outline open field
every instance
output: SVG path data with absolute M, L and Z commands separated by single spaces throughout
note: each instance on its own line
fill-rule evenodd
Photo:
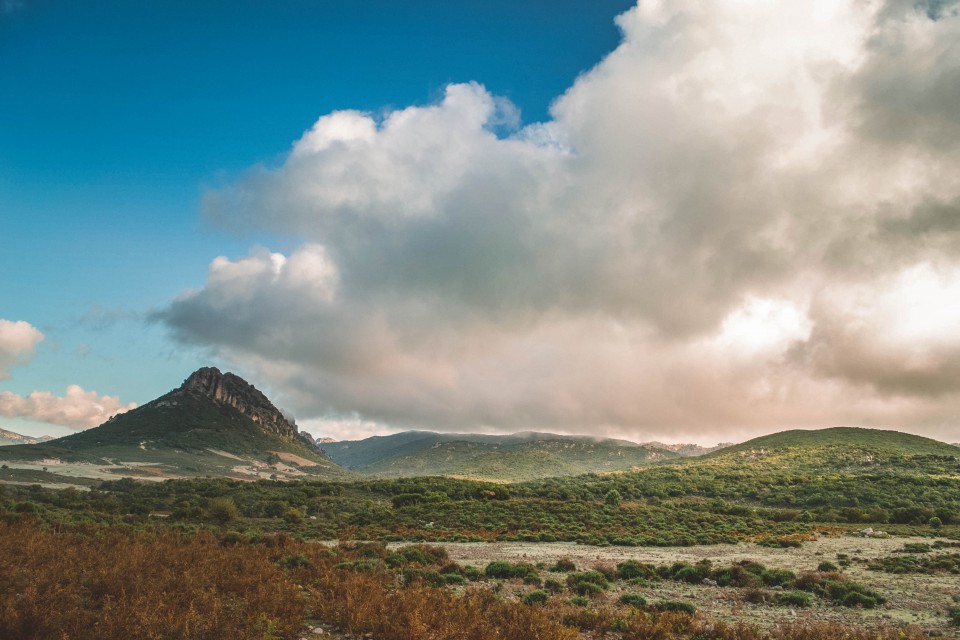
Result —
M 828 620 L 851 624 L 917 624 L 926 630 L 950 636 L 960 632 L 946 623 L 945 611 L 956 604 L 952 598 L 960 594 L 960 577 L 951 574 L 929 575 L 895 575 L 867 570 L 864 560 L 902 555 L 895 553 L 907 543 L 931 543 L 931 538 L 907 537 L 869 538 L 855 536 L 818 536 L 816 540 L 805 543 L 799 548 L 771 548 L 750 543 L 707 545 L 688 547 L 599 547 L 566 543 L 446 543 L 442 545 L 455 561 L 482 567 L 495 560 L 553 565 L 561 558 L 571 558 L 581 570 L 598 564 L 614 566 L 629 559 L 656 565 L 671 565 L 676 562 L 696 563 L 708 559 L 717 567 L 744 561 L 756 561 L 768 567 L 788 569 L 797 573 L 815 570 L 822 561 L 836 562 L 845 555 L 853 560 L 844 572 L 854 581 L 874 589 L 887 599 L 888 603 L 875 609 L 837 607 L 815 600 L 809 609 L 796 609 L 745 602 L 741 589 L 669 581 L 653 582 L 642 588 L 621 584 L 607 596 L 611 600 L 626 592 L 643 594 L 648 600 L 678 599 L 692 602 L 707 615 L 731 622 L 744 621 L 765 626 L 796 619 Z

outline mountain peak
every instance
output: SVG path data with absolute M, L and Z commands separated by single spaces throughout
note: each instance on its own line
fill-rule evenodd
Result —
M 285 417 L 280 410 L 276 408 L 264 394 L 239 376 L 229 372 L 223 373 L 215 367 L 202 367 L 190 375 L 179 388 L 180 393 L 190 393 L 202 395 L 220 404 L 231 406 L 265 429 L 282 436 L 299 439 L 300 435 L 295 425 Z

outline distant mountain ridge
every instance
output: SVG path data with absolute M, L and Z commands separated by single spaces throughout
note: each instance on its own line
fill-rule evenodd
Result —
M 30 436 L 26 436 L 21 434 L 6 430 L 0 428 L 0 446 L 24 444 L 36 444 L 54 440 L 51 436 L 46 435 L 35 438 Z
M 299 433 L 294 422 L 283 415 L 264 394 L 235 374 L 222 372 L 212 367 L 204 367 L 191 374 L 180 387 L 131 411 L 116 415 L 100 426 L 45 443 L 0 448 L 0 459 L 52 459 L 64 461 L 107 465 L 111 473 L 158 477 L 213 475 L 240 478 L 347 477 L 351 475 L 328 458 L 309 434 Z
M 407 477 L 427 475 L 439 475 L 500 481 L 504 482 L 622 470 L 680 457 L 681 452 L 618 439 L 530 432 L 501 435 L 409 431 L 386 436 L 375 436 L 361 440 L 323 443 L 324 451 L 337 463 L 359 472 L 384 477 Z

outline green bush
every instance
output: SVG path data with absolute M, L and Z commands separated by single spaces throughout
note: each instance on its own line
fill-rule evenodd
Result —
M 948 617 L 953 625 L 960 627 L 960 607 L 952 607 L 948 612 Z
M 589 601 L 586 597 L 580 596 L 574 596 L 569 599 L 569 604 L 582 607 L 586 607 L 589 605 Z
M 513 566 L 509 562 L 501 561 L 493 561 L 488 564 L 484 570 L 485 576 L 489 578 L 508 579 L 513 577 Z
M 803 608 L 811 606 L 811 600 L 809 594 L 802 591 L 793 590 L 795 591 L 786 591 L 775 595 L 774 602 L 780 605 L 784 606 L 799 607 Z
M 558 581 L 554 579 L 548 579 L 543 584 L 544 588 L 552 593 L 557 593 L 562 592 L 564 588 L 562 584 Z
M 817 571 L 822 572 L 836 572 L 840 569 L 834 564 L 828 561 L 823 561 L 817 566 Z
M 463 568 L 463 576 L 470 581 L 474 581 L 479 580 L 483 576 L 483 572 L 478 568 L 472 565 L 468 565 Z
M 567 576 L 567 584 L 571 591 L 581 596 L 594 595 L 603 592 L 609 588 L 609 582 L 603 574 L 598 571 L 586 571 L 588 572 L 574 573 Z
M 546 603 L 550 594 L 544 590 L 535 590 L 530 592 L 523 598 L 523 602 L 528 605 L 538 605 Z
M 617 565 L 617 577 L 621 579 L 628 580 L 639 578 L 644 578 L 648 579 L 656 576 L 656 569 L 651 565 L 641 563 L 635 560 L 628 560 Z
M 550 569 L 550 571 L 557 572 L 574 572 L 577 568 L 573 560 L 568 558 L 560 558 Z
M 640 594 L 623 594 L 619 600 L 621 604 L 637 607 L 644 607 L 647 603 L 646 599 Z
M 792 571 L 784 569 L 772 569 L 762 572 L 761 577 L 764 584 L 768 586 L 779 586 L 783 587 L 791 584 L 795 581 L 796 576 Z

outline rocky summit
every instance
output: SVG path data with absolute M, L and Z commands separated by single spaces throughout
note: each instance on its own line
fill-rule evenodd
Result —
M 0 460 L 15 460 L 24 464 L 35 464 L 39 469 L 68 463 L 78 468 L 70 473 L 102 478 L 104 474 L 155 479 L 207 476 L 241 479 L 283 479 L 344 477 L 352 474 L 332 462 L 309 434 L 299 433 L 293 420 L 288 418 L 259 390 L 234 373 L 224 373 L 213 367 L 204 367 L 191 374 L 179 387 L 139 407 L 112 417 L 102 425 L 41 444 L 0 447 Z M 44 470 L 46 480 L 61 480 Z
M 270 401 L 264 394 L 242 378 L 230 372 L 224 373 L 214 367 L 203 367 L 192 373 L 178 390 L 184 393 L 199 393 L 223 405 L 231 406 L 264 429 L 283 437 L 296 438 L 301 437 L 295 425 L 284 416 Z

